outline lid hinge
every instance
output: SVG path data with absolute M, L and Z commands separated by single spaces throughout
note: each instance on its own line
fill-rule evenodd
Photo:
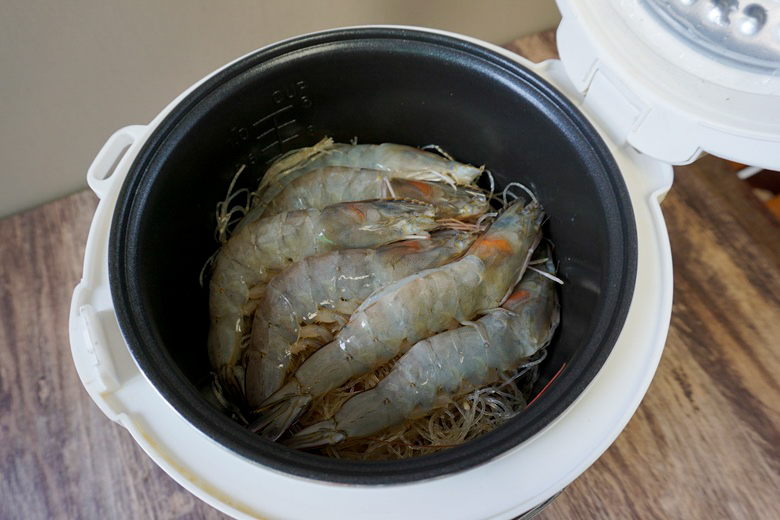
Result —
M 628 142 L 628 135 L 639 127 L 647 112 L 647 106 L 643 103 L 618 79 L 607 70 L 596 68 L 592 75 L 591 80 L 585 92 L 583 107 L 598 123 L 614 142 L 622 145 Z

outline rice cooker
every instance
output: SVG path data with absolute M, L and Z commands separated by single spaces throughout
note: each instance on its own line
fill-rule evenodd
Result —
M 88 170 L 88 183 L 100 199 L 87 240 L 83 277 L 73 294 L 69 335 L 76 369 L 89 395 L 109 418 L 125 427 L 146 453 L 174 480 L 212 506 L 235 518 L 394 518 L 503 519 L 533 516 L 600 456 L 624 428 L 645 393 L 659 362 L 669 325 L 672 300 L 672 262 L 660 201 L 672 185 L 672 165 L 690 163 L 704 152 L 760 167 L 780 169 L 780 11 L 776 3 L 702 0 L 558 0 L 562 18 L 557 37 L 561 59 L 534 64 L 503 49 L 465 36 L 423 28 L 375 26 L 331 30 L 282 41 L 229 63 L 186 90 L 149 124 L 122 128 L 109 138 Z M 205 344 L 208 321 L 208 291 L 198 284 L 200 268 L 213 251 L 214 207 L 224 196 L 239 163 L 248 168 L 239 181 L 254 187 L 270 160 L 291 149 L 312 145 L 327 135 L 341 142 L 436 144 L 463 162 L 490 167 L 500 185 L 521 181 L 535 192 L 549 216 L 545 231 L 555 244 L 560 276 L 561 323 L 540 372 L 534 403 L 506 424 L 468 443 L 432 455 L 399 461 L 344 461 L 293 450 L 254 435 L 224 414 L 203 391 L 210 376 Z

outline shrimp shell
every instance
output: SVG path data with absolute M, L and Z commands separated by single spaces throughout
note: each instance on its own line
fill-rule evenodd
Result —
M 347 439 L 371 435 L 411 419 L 419 418 L 467 393 L 500 380 L 501 374 L 514 369 L 524 361 L 549 344 L 560 321 L 559 305 L 554 281 L 530 269 L 501 308 L 492 311 L 473 324 L 439 334 L 419 342 L 400 358 L 391 371 L 378 385 L 347 400 L 333 417 L 307 427 L 295 434 L 286 444 L 295 448 L 307 448 L 337 443 Z M 549 273 L 555 268 L 549 258 L 545 266 Z
M 256 311 L 252 328 L 252 339 L 247 355 L 246 393 L 250 402 L 260 402 L 280 388 L 292 358 L 292 346 L 304 335 L 300 324 L 322 322 L 319 315 L 322 309 L 349 308 L 349 314 L 373 292 L 386 284 L 426 269 L 442 265 L 461 255 L 472 244 L 476 237 L 467 233 L 448 231 L 433 233 L 430 240 L 413 240 L 386 245 L 378 249 L 354 249 L 332 252 L 310 257 L 292 266 L 271 281 Z M 308 331 L 320 337 L 325 337 L 319 328 Z
M 217 370 L 237 362 L 241 338 L 244 334 L 246 325 L 242 307 L 248 300 L 250 289 L 257 294 L 260 285 L 268 282 L 271 276 L 308 256 L 338 249 L 372 247 L 403 239 L 409 236 L 427 236 L 427 231 L 436 226 L 433 220 L 434 210 L 431 206 L 411 201 L 367 201 L 331 205 L 321 210 L 311 209 L 289 212 L 256 221 L 231 237 L 224 245 L 217 258 L 209 287 L 209 306 L 211 322 L 208 339 L 208 354 L 213 368 Z
M 482 191 L 463 187 L 459 188 L 440 182 L 421 181 L 394 177 L 393 172 L 347 167 L 333 166 L 308 171 L 294 180 L 270 201 L 263 215 L 267 216 L 286 211 L 309 208 L 321 208 L 339 202 L 385 198 L 395 198 L 413 200 L 435 204 L 438 218 L 468 218 L 484 214 L 490 208 L 486 196 Z
M 308 171 L 329 166 L 335 166 L 386 171 L 390 176 L 425 181 L 443 181 L 461 185 L 470 184 L 482 173 L 483 169 L 447 159 L 438 155 L 409 146 L 387 143 L 375 145 L 368 144 L 356 145 L 333 143 L 331 139 L 325 138 L 314 146 L 291 151 L 280 159 L 267 170 L 252 197 L 251 209 L 238 225 L 236 231 L 263 216 L 268 204 L 287 186 L 294 180 Z
M 268 409 L 251 427 L 268 438 L 276 439 L 305 411 L 313 398 L 321 396 L 353 377 L 367 373 L 406 350 L 418 341 L 445 329 L 454 321 L 461 322 L 468 321 L 479 312 L 497 307 L 505 300 L 525 269 L 531 254 L 541 238 L 540 228 L 544 214 L 537 201 L 524 206 L 520 200 L 508 207 L 470 249 L 464 258 L 442 267 L 427 270 L 393 283 L 374 293 L 361 305 L 335 340 L 317 351 L 298 368 L 288 383 L 262 403 L 249 401 L 250 408 Z

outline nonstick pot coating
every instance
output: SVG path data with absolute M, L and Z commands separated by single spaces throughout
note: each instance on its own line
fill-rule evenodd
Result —
M 122 332 L 141 371 L 182 416 L 207 435 L 241 455 L 278 470 L 314 479 L 363 484 L 379 484 L 419 480 L 457 471 L 485 462 L 523 442 L 557 417 L 589 384 L 611 351 L 625 319 L 634 286 L 636 263 L 636 233 L 632 210 L 622 177 L 604 143 L 584 118 L 565 98 L 526 68 L 479 45 L 438 34 L 394 28 L 367 28 L 335 31 L 297 38 L 256 52 L 214 74 L 171 110 L 147 141 L 127 174 L 112 221 L 109 257 L 112 293 Z M 266 164 L 283 151 L 314 144 L 326 135 L 344 143 L 356 137 L 362 143 L 392 142 L 418 146 L 435 143 L 462 161 L 488 167 L 502 186 L 517 180 L 534 190 L 549 216 L 545 230 L 554 243 L 559 266 L 562 319 L 537 383 L 540 389 L 565 366 L 554 382 L 525 412 L 494 431 L 464 445 L 434 455 L 393 462 L 349 462 L 295 451 L 260 439 L 220 413 L 197 392 L 209 373 L 206 346 L 209 292 L 198 284 L 200 269 L 214 250 L 215 204 L 222 199 L 239 164 L 248 164 L 237 187 L 254 187 Z

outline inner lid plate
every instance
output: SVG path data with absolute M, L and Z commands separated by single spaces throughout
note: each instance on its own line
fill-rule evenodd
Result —
M 558 31 L 558 47 L 565 69 L 577 89 L 585 95 L 585 104 L 615 141 L 629 144 L 643 153 L 672 164 L 687 164 L 705 152 L 742 163 L 780 170 L 780 4 L 773 0 L 749 3 L 738 0 L 602 0 L 595 2 L 580 0 L 557 0 L 563 18 Z

